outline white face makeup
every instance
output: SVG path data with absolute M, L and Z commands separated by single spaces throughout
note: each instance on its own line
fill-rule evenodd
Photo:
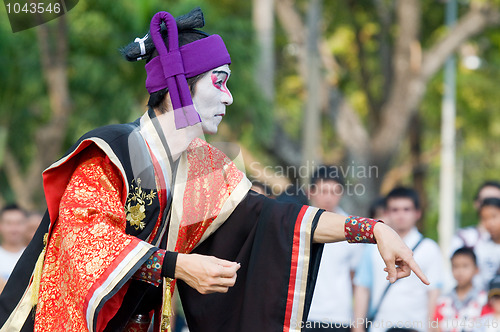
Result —
M 216 68 L 208 72 L 196 83 L 194 91 L 193 102 L 202 120 L 202 127 L 205 134 L 213 134 L 217 133 L 218 126 L 226 112 L 226 106 L 231 105 L 233 101 L 232 95 L 226 85 L 230 75 L 230 70 L 227 64 Z

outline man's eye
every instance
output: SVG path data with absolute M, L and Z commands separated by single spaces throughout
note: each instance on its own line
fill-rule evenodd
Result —
M 222 86 L 223 82 L 222 80 L 218 80 L 220 81 L 216 81 L 215 84 L 218 86 Z

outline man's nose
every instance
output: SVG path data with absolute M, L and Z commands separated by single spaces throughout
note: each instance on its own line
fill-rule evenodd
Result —
M 228 88 L 226 90 L 222 95 L 221 101 L 224 105 L 228 106 L 232 104 L 233 102 L 233 98 L 231 93 Z

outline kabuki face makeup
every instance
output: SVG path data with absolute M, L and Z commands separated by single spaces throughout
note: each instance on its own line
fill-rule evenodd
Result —
M 226 106 L 232 105 L 233 98 L 227 86 L 227 82 L 231 73 L 228 65 L 227 64 L 209 71 L 196 83 L 193 96 L 193 102 L 197 111 L 201 118 L 202 122 L 202 127 L 205 134 L 216 134 L 220 123 L 223 117 L 226 113 Z

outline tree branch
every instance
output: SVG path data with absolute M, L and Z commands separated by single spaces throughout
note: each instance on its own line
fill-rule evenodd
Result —
M 405 56 L 398 43 L 396 53 L 400 59 L 395 61 L 401 62 L 395 66 L 395 77 L 394 88 L 390 99 L 385 107 L 381 129 L 374 139 L 372 147 L 374 152 L 383 157 L 389 155 L 391 150 L 396 150 L 398 143 L 409 125 L 411 114 L 418 111 L 418 106 L 425 94 L 427 82 L 433 77 L 442 66 L 448 57 L 465 41 L 488 27 L 500 25 L 500 12 L 495 7 L 483 6 L 479 7 L 472 7 L 445 36 L 435 43 L 423 56 L 419 72 L 415 74 L 408 65 L 411 54 Z M 399 11 L 399 24 L 403 28 L 398 40 L 402 37 L 404 29 L 411 24 L 411 14 L 400 15 L 404 12 Z M 398 3 L 407 5 L 416 0 L 405 0 Z
M 57 50 L 57 64 L 65 64 L 67 60 L 68 50 L 68 37 L 67 33 L 68 28 L 65 15 L 58 18 L 58 22 L 56 34 Z
M 266 147 L 273 156 L 279 160 L 279 163 L 285 165 L 300 166 L 302 161 L 300 144 L 291 140 L 282 127 L 278 124 L 275 125 L 274 136 L 272 142 Z
M 325 70 L 325 80 L 324 85 L 326 92 L 323 94 L 329 105 L 326 109 L 334 127 L 337 128 L 340 138 L 353 155 L 360 157 L 363 155 L 363 149 L 367 148 L 369 140 L 367 132 L 358 115 L 343 98 L 341 92 L 337 89 L 336 84 L 337 70 L 338 66 L 333 55 L 329 52 L 326 40 L 323 37 L 319 44 L 322 63 Z M 289 0 L 276 0 L 277 11 L 278 17 L 282 26 L 287 34 L 288 39 L 299 46 L 299 58 L 298 71 L 305 81 L 307 77 L 305 51 L 305 27 L 299 14 L 295 8 L 293 2 Z M 288 164 L 293 165 L 300 165 L 293 160 L 301 160 L 295 156 L 291 152 L 279 157 Z M 278 126 L 277 139 L 283 139 L 287 136 Z M 286 151 L 293 151 L 293 144 L 289 144 Z M 280 151 L 272 152 L 280 154 L 284 152 Z
M 50 51 L 51 47 L 49 42 L 50 38 L 49 25 L 47 24 L 40 24 L 36 29 L 40 54 L 42 68 L 49 68 L 52 64 L 52 55 Z
M 358 62 L 360 70 L 361 82 L 359 82 L 367 98 L 369 114 L 374 114 L 377 107 L 374 96 L 370 89 L 371 76 L 366 68 L 367 62 L 365 50 L 361 38 L 361 28 L 357 21 L 353 13 L 355 12 L 355 0 L 349 0 L 348 5 L 350 9 L 351 16 L 351 22 L 353 26 L 355 35 L 355 40 L 358 51 L 357 53 L 358 57 Z
M 392 5 L 392 0 L 388 5 L 386 0 L 373 0 L 379 20 L 380 26 L 379 41 L 380 45 L 379 49 L 381 68 L 383 79 L 383 95 L 379 107 L 375 108 L 376 113 L 376 120 L 378 123 L 380 106 L 387 101 L 393 75 L 391 63 L 392 63 L 392 51 L 390 43 L 390 31 L 393 20 L 392 18 L 394 9 Z
M 306 28 L 299 13 L 296 9 L 292 0 L 276 0 L 276 12 L 281 24 L 287 35 L 289 41 L 297 46 L 298 50 L 298 64 L 300 76 L 304 78 L 306 82 L 308 76 L 307 71 L 306 48 Z
M 26 186 L 26 182 L 23 176 L 21 171 L 21 167 L 15 156 L 11 153 L 10 149 L 6 148 L 5 150 L 4 167 L 6 174 L 12 189 L 14 191 L 16 199 L 16 203 L 20 205 L 23 208 L 28 210 L 33 208 L 31 198 L 31 194 L 29 190 Z
M 325 69 L 325 79 L 328 84 L 336 86 L 338 82 L 338 72 L 340 67 L 333 54 L 330 52 L 328 44 L 325 38 L 322 38 L 319 43 L 319 50 L 322 64 Z
M 339 91 L 334 88 L 330 88 L 330 106 L 328 109 L 328 115 L 333 127 L 335 127 L 338 135 L 353 158 L 358 160 L 365 161 L 370 154 L 369 147 L 369 136 L 358 115 L 354 109 L 349 105 Z
M 428 51 L 424 53 L 423 58 L 421 74 L 421 79 L 425 81 L 429 80 L 441 68 L 448 57 L 463 43 L 470 38 L 478 34 L 488 27 L 498 26 L 500 23 L 500 10 L 487 6 L 489 7 L 473 8 L 457 22 L 454 27 L 449 30 L 448 33 L 435 43 Z
M 396 151 L 407 127 L 412 109 L 408 105 L 408 97 L 412 94 L 419 93 L 412 90 L 418 88 L 411 83 L 416 74 L 412 72 L 411 63 L 411 44 L 417 41 L 420 28 L 421 9 L 420 0 L 398 0 L 396 9 L 397 21 L 399 31 L 394 48 L 393 65 L 394 78 L 388 101 L 382 108 L 381 121 L 378 126 L 379 130 L 375 134 L 371 146 L 374 155 L 387 162 L 388 157 Z

